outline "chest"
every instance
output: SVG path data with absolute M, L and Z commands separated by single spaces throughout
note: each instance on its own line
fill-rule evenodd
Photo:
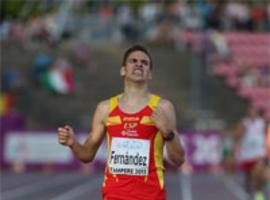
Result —
M 126 114 L 122 112 L 116 112 L 109 116 L 107 122 L 106 126 L 108 134 L 112 137 L 118 137 L 140 139 L 150 139 L 154 137 L 158 130 L 155 125 L 151 119 L 152 111 L 147 109 L 143 110 L 145 111 L 136 114 L 130 115 Z

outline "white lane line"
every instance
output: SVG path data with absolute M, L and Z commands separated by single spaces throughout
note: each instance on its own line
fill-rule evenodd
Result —
M 232 178 L 227 177 L 223 176 L 214 176 L 219 180 L 221 180 L 227 189 L 231 191 L 234 196 L 240 200 L 246 200 L 248 199 L 248 195 L 241 186 L 234 181 L 233 182 Z
M 82 194 L 86 193 L 90 193 L 95 190 L 99 188 L 102 181 L 102 179 L 101 177 L 97 177 L 97 178 L 92 179 L 82 184 L 80 184 L 67 192 L 66 192 L 51 199 L 49 200 L 72 200 L 76 199 L 82 195 Z
M 64 174 L 66 175 L 56 176 L 52 179 L 45 180 L 45 181 L 41 179 L 39 182 L 34 182 L 31 184 L 14 189 L 8 191 L 3 193 L 2 195 L 3 199 L 7 200 L 23 196 L 24 195 L 30 194 L 34 192 L 40 191 L 53 186 L 55 187 L 67 182 L 71 182 L 77 179 L 79 179 L 83 177 L 84 176 L 79 176 L 75 174 Z
M 192 200 L 192 196 L 191 181 L 191 175 L 181 175 L 179 174 L 180 181 L 180 185 L 182 193 L 182 199 L 185 200 Z

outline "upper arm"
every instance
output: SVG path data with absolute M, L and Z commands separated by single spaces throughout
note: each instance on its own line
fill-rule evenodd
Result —
M 161 99 L 158 105 L 164 112 L 167 116 L 171 122 L 176 128 L 176 114 L 175 109 L 173 105 L 170 101 L 165 99 Z
M 85 143 L 86 145 L 91 143 L 93 145 L 98 147 L 101 143 L 103 139 L 105 132 L 105 126 L 106 122 L 109 112 L 109 101 L 107 100 L 99 103 L 94 114 L 92 122 L 92 130 L 89 134 L 87 139 Z

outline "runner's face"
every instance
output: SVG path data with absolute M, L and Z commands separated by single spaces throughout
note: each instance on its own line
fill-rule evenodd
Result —
M 141 82 L 149 80 L 152 78 L 152 72 L 150 68 L 150 60 L 148 56 L 144 52 L 140 51 L 135 51 L 130 54 L 129 55 L 126 61 L 126 62 L 125 66 L 122 66 L 121 71 L 121 76 L 125 77 L 126 79 L 138 82 Z

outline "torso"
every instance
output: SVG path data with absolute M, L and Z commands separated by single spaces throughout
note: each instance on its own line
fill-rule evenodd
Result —
M 244 124 L 246 130 L 243 136 L 241 143 L 241 145 L 239 157 L 240 161 L 250 161 L 259 159 L 265 156 L 266 155 L 265 134 L 264 135 L 265 128 L 265 124 L 263 119 L 261 118 L 257 118 L 254 120 L 252 120 L 248 118 L 247 118 L 243 120 L 243 124 Z
M 164 171 L 163 158 L 163 148 L 164 142 L 161 134 L 150 119 L 153 111 L 157 105 L 160 98 L 157 96 L 151 95 L 150 99 L 148 104 L 137 112 L 133 113 L 127 113 L 122 110 L 119 105 L 119 95 L 110 99 L 110 112 L 106 124 L 107 132 L 108 154 L 108 159 L 105 171 L 105 175 L 103 187 L 103 198 L 108 200 L 112 198 L 121 199 L 150 199 L 165 200 L 164 178 L 163 175 Z

